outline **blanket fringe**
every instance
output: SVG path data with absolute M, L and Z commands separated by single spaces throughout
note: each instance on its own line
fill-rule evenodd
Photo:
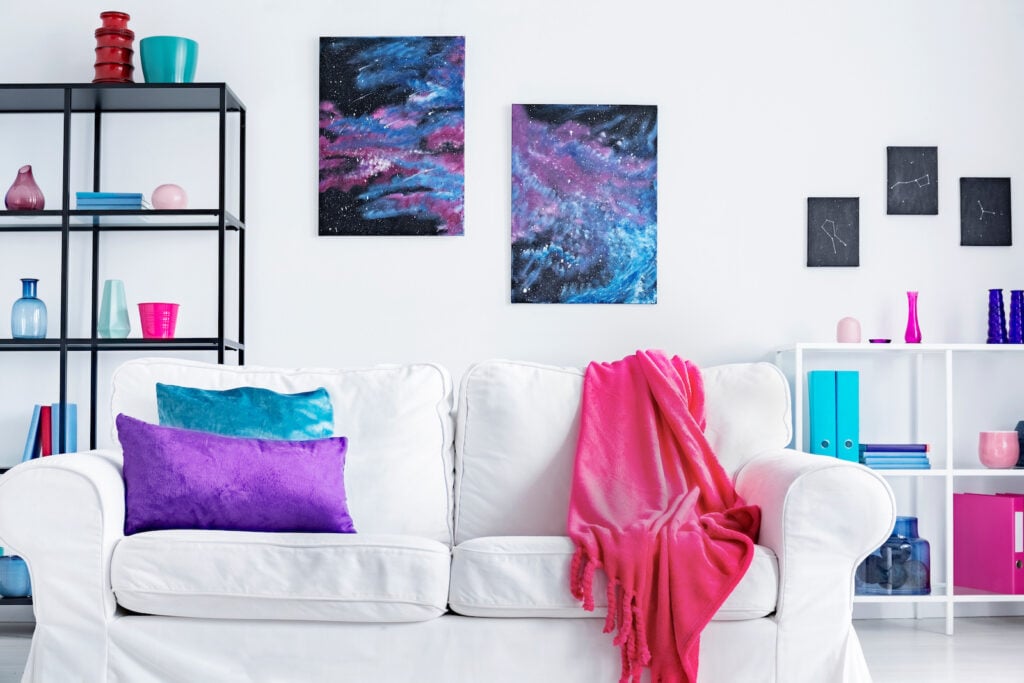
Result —
M 585 611 L 594 611 L 595 607 L 593 596 L 593 583 L 596 564 L 582 545 L 577 547 L 572 559 L 570 570 L 572 595 L 583 602 L 582 606 Z

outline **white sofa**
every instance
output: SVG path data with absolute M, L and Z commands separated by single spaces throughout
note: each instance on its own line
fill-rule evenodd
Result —
M 564 534 L 583 374 L 580 370 L 504 361 L 486 361 L 468 369 L 454 403 L 452 379 L 446 369 L 428 364 L 349 370 L 293 370 L 220 366 L 179 360 L 145 359 L 128 362 L 115 371 L 111 410 L 156 423 L 155 382 L 218 389 L 250 384 L 290 393 L 326 386 L 334 404 L 336 434 L 350 437 L 345 486 L 358 534 L 284 534 L 175 530 L 123 535 L 124 493 L 119 452 L 103 451 L 56 456 L 18 465 L 0 479 L 0 539 L 28 561 L 34 587 L 35 633 L 24 682 L 293 681 L 547 681 L 592 683 L 618 681 L 621 655 L 602 631 L 604 610 L 585 613 L 568 592 L 568 567 L 573 545 Z M 748 573 L 703 633 L 700 652 L 700 681 L 789 683 L 870 680 L 852 624 L 853 572 L 861 559 L 886 539 L 895 517 L 891 490 L 880 477 L 864 467 L 789 450 L 791 410 L 787 382 L 773 365 L 758 363 L 705 368 L 708 437 L 744 500 L 761 506 L 763 518 L 757 554 Z

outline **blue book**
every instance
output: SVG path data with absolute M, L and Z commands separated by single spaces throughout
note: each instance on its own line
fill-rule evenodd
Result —
M 837 457 L 836 440 L 836 372 L 829 370 L 816 370 L 808 373 L 809 434 L 810 438 L 809 449 L 811 453 Z
M 39 424 L 41 405 L 37 404 L 34 407 L 33 412 L 21 462 L 25 462 L 39 455 L 41 443 L 40 441 Z
M 59 427 L 62 413 L 60 403 L 55 403 L 51 405 L 52 412 L 51 431 L 54 454 L 61 453 L 73 453 L 77 451 L 77 405 L 73 403 L 66 403 L 66 411 L 63 415 L 65 430 L 66 448 L 60 449 L 59 443 Z
M 862 443 L 860 446 L 860 452 L 917 452 L 922 453 L 927 452 L 931 449 L 928 444 L 903 443 L 893 443 L 889 444 L 881 443 Z
M 915 463 L 913 464 L 904 464 L 900 465 L 894 464 L 867 464 L 868 468 L 879 470 L 926 470 L 931 469 L 930 464 L 926 463 Z
M 875 468 L 884 467 L 888 468 L 909 469 L 917 468 L 930 469 L 930 462 L 926 459 L 898 460 L 900 459 L 883 459 L 879 460 L 869 459 L 865 459 L 862 464 Z
M 81 192 L 76 192 L 76 200 L 110 200 L 125 199 L 137 201 L 141 201 L 144 196 L 140 193 L 124 193 L 102 192 Z
M 872 459 L 868 458 L 864 459 L 863 463 L 869 465 L 885 465 L 898 466 L 922 464 L 927 465 L 931 463 L 926 459 L 910 459 L 904 460 L 892 458 L 882 459 Z

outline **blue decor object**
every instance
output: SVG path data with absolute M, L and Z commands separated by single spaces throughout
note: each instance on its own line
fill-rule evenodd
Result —
M 987 339 L 987 343 L 992 344 L 998 344 L 1007 343 L 1007 338 L 1006 321 L 1002 289 L 989 289 L 988 330 Z
M 896 517 L 894 530 L 887 541 L 877 550 L 866 558 L 858 568 L 855 577 L 855 593 L 871 595 L 930 595 L 930 544 L 918 536 L 918 518 L 909 516 L 905 517 Z
M 312 391 L 290 394 L 283 394 L 267 389 L 252 387 L 242 387 L 226 390 L 208 390 L 157 383 L 156 388 L 159 421 L 161 425 L 214 433 L 227 436 L 273 439 L 304 440 L 332 437 L 334 422 L 333 409 L 327 389 L 321 387 Z
M 40 339 L 46 337 L 47 317 L 47 311 L 44 302 L 37 298 L 37 287 L 38 279 L 22 278 L 22 296 L 13 304 L 11 319 L 12 337 L 18 339 Z
M 1011 290 L 1011 301 L 1008 334 L 1008 342 L 1014 344 L 1024 343 L 1024 290 L 1016 290 Z
M 30 596 L 32 592 L 30 578 L 26 563 L 21 557 L 12 555 L 0 556 L 0 596 L 7 598 Z
M 130 331 L 130 325 L 123 281 L 115 279 L 107 279 L 104 284 L 97 328 L 97 333 L 100 338 L 126 338 Z

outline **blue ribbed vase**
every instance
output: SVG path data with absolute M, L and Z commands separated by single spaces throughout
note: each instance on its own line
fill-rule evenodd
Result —
M 22 296 L 14 304 L 12 308 L 11 321 L 12 337 L 18 339 L 38 339 L 45 338 L 47 325 L 47 312 L 45 303 L 36 297 L 38 279 L 29 278 L 21 279 L 23 291 Z

